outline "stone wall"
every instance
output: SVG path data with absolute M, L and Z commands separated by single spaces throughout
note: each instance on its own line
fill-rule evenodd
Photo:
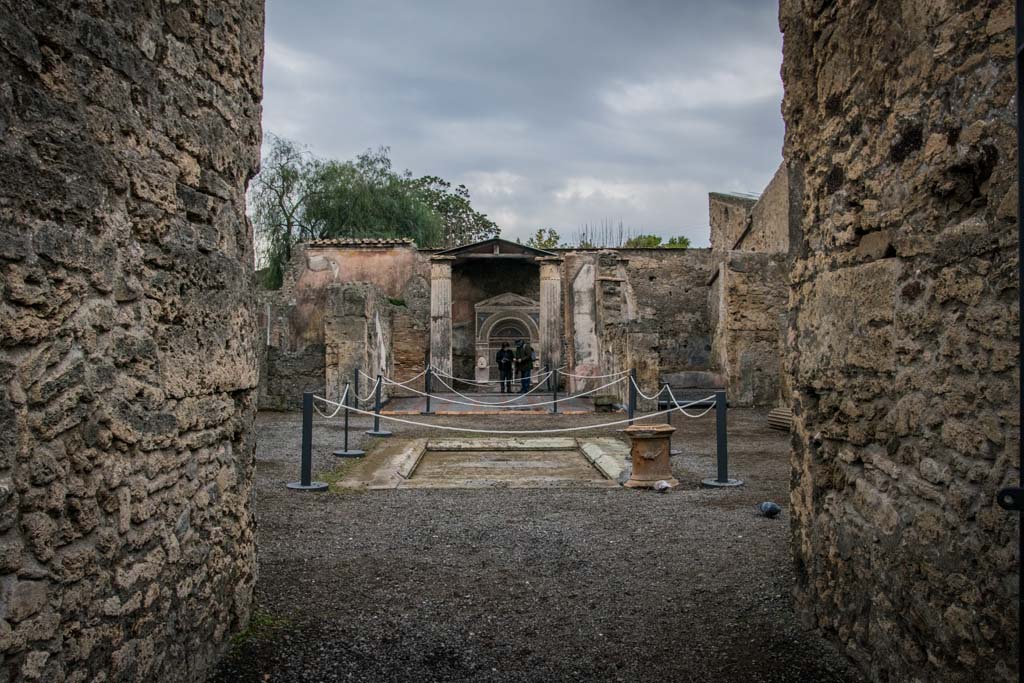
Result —
M 783 164 L 779 168 L 750 211 L 746 227 L 731 249 L 761 253 L 788 253 L 790 242 L 790 192 L 787 167 Z
M 729 402 L 742 406 L 774 406 L 779 403 L 782 390 L 782 350 L 780 343 L 780 315 L 784 316 L 788 299 L 788 260 L 785 254 L 750 253 L 731 251 L 722 260 L 709 292 L 708 307 L 712 313 L 714 364 L 724 374 Z
M 1018 481 L 1018 445 L 1016 161 L 1013 48 L 1013 2 L 856 1 L 836 3 L 784 0 L 779 13 L 784 39 L 786 158 L 794 175 L 803 177 L 802 232 L 792 276 L 790 332 L 795 424 L 793 459 L 792 535 L 796 564 L 798 605 L 808 620 L 829 632 L 874 680 L 940 681 L 1017 680 L 1018 653 L 1017 606 L 1017 518 L 995 506 L 995 491 Z
M 733 249 L 746 228 L 750 212 L 757 200 L 757 196 L 736 194 L 712 192 L 709 196 L 709 219 L 711 248 L 715 251 L 724 251 Z
M 251 282 L 251 231 L 245 215 L 244 188 L 258 162 L 263 22 L 262 3 L 194 0 L 181 5 L 146 2 L 106 4 L 0 0 L 0 495 L 0 681 L 199 681 L 249 615 L 255 568 L 254 522 L 252 514 L 253 420 L 258 370 Z

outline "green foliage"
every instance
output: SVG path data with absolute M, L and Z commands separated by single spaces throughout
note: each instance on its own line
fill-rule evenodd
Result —
M 622 248 L 655 248 L 661 246 L 662 239 L 660 236 L 649 234 L 641 234 L 631 237 L 625 241 Z
M 404 298 L 396 298 L 388 297 L 387 300 L 391 305 L 403 307 L 407 307 L 407 304 Z
M 256 234 L 258 265 L 263 267 L 262 276 L 265 285 L 272 288 L 280 286 L 285 265 L 291 257 L 292 246 L 299 241 L 311 238 L 314 232 L 305 215 L 306 202 L 315 190 L 315 181 L 321 164 L 293 142 L 268 134 L 267 139 L 269 150 L 262 162 L 260 173 L 253 179 L 248 192 L 249 210 Z
M 267 134 L 267 150 L 260 173 L 251 182 L 248 201 L 257 241 L 257 262 L 265 286 L 275 288 L 281 285 L 284 271 L 296 243 L 309 239 L 378 237 L 385 238 L 411 238 L 421 247 L 448 247 L 497 236 L 500 230 L 494 222 L 471 207 L 469 189 L 462 185 L 452 188 L 450 183 L 433 175 L 414 179 L 409 172 L 394 172 L 387 147 L 359 154 L 354 161 L 319 160 L 293 142 Z
M 664 246 L 667 248 L 688 249 L 691 245 L 690 239 L 685 236 L 678 236 L 674 237 L 671 237 Z
M 538 229 L 534 235 L 527 239 L 526 245 L 532 247 L 546 250 L 558 248 L 561 241 L 559 234 L 553 227 L 546 229 Z
M 471 207 L 469 190 L 461 184 L 453 188 L 451 183 L 436 176 L 424 176 L 410 181 L 411 186 L 421 199 L 441 219 L 443 236 L 443 246 L 447 248 L 458 246 L 496 237 L 500 234 L 500 228 L 484 214 L 476 211 Z

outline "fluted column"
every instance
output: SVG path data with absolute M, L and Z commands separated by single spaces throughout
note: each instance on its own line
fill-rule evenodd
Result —
M 452 374 L 452 304 L 451 273 L 454 256 L 436 256 L 431 259 L 431 302 L 430 325 L 430 362 L 432 367 L 446 374 Z
M 540 266 L 540 359 L 542 364 L 547 364 L 552 370 L 561 366 L 562 334 L 563 336 L 562 318 L 561 267 L 562 261 L 561 257 L 539 257 L 537 260 Z

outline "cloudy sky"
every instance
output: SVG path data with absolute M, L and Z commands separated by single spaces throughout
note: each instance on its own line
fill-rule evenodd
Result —
M 620 221 L 635 232 L 688 235 L 696 247 L 708 244 L 708 191 L 761 191 L 781 161 L 781 41 L 774 2 L 766 0 L 666 0 L 659 2 L 638 0 L 408 1 L 267 0 L 264 130 L 304 143 L 318 156 L 348 159 L 369 148 L 389 145 L 394 166 L 421 175 L 437 175 L 470 188 L 474 205 L 500 224 L 504 238 L 526 237 L 540 227 L 556 227 L 564 238 L 574 237 L 581 225 Z

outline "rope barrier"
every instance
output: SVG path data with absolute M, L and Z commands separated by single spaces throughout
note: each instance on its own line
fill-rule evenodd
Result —
M 716 408 L 716 398 L 714 394 L 710 397 L 713 401 L 711 406 L 707 408 L 701 413 L 697 415 L 692 415 L 685 410 L 686 407 L 690 407 L 695 404 L 708 400 L 709 399 L 704 399 L 690 403 L 685 406 L 680 406 L 673 393 L 669 385 L 665 385 L 668 391 L 670 397 L 675 407 L 669 410 L 677 410 L 682 413 L 687 417 L 694 418 L 700 418 L 707 414 L 712 410 Z
M 412 377 L 402 381 L 398 381 L 387 378 L 388 383 L 398 386 L 409 388 L 406 385 L 416 380 L 425 375 L 429 366 L 416 375 Z
M 601 379 L 628 374 L 631 370 L 626 370 L 614 373 L 601 375 L 582 375 L 563 372 L 560 368 L 555 371 L 564 376 L 579 379 Z
M 474 407 L 480 407 L 487 406 L 499 409 L 515 410 L 537 406 L 549 405 L 592 394 L 620 382 L 626 378 L 621 378 L 595 388 L 576 394 L 556 399 L 539 402 L 525 403 L 514 405 L 506 405 L 512 401 L 501 403 L 472 403 L 449 398 L 435 394 L 430 394 L 431 398 L 449 403 Z M 421 396 L 428 396 L 425 392 L 408 387 L 408 390 Z M 519 394 L 512 402 L 524 398 L 529 394 Z M 385 378 L 385 383 L 390 382 Z M 439 380 L 446 386 L 443 381 Z
M 357 401 L 361 403 L 369 400 L 369 399 L 374 397 L 378 384 L 380 384 L 382 380 L 379 374 L 374 384 L 371 388 L 369 393 L 365 397 L 361 397 L 356 393 L 354 391 L 354 395 Z
M 462 382 L 468 384 L 473 384 L 481 386 L 487 386 L 501 384 L 503 380 L 488 380 L 484 381 L 480 380 L 464 378 L 459 378 L 439 370 L 433 368 L 434 375 L 458 382 Z M 564 365 L 553 371 L 548 371 L 547 374 L 549 376 L 555 372 L 560 371 L 561 367 L 565 367 Z
M 317 413 L 322 417 L 329 419 L 331 419 L 337 415 L 344 407 L 350 386 L 346 385 L 345 389 L 340 399 L 339 403 L 334 412 L 329 415 L 320 410 L 320 409 L 314 402 L 313 406 Z
M 648 395 L 643 392 L 635 380 L 631 375 L 630 380 L 634 388 L 639 395 L 645 399 L 650 400 L 654 400 L 660 397 L 665 390 L 667 386 L 666 384 L 653 395 Z
M 518 394 L 515 398 L 504 401 L 491 402 L 479 401 L 458 391 L 438 376 L 438 381 L 447 389 L 463 398 L 474 402 L 470 405 L 481 406 L 499 406 L 509 404 L 519 400 L 539 390 L 543 387 L 543 383 L 551 374 L 550 372 L 542 378 L 538 376 L 536 386 L 524 393 Z
M 499 434 L 515 435 L 536 434 L 568 433 L 577 431 L 598 429 L 630 423 L 629 418 L 602 424 L 539 430 L 498 430 L 465 428 L 419 422 L 405 419 L 395 416 L 380 414 L 379 417 L 401 423 L 421 427 L 466 433 Z M 670 408 L 666 410 L 651 413 L 635 418 L 636 420 L 656 417 L 678 409 Z M 715 399 L 714 394 L 706 398 L 697 400 L 679 407 L 680 409 Z M 378 417 L 375 412 L 349 407 L 353 411 L 361 414 Z M 314 398 L 330 405 L 339 405 L 335 402 L 315 395 Z

